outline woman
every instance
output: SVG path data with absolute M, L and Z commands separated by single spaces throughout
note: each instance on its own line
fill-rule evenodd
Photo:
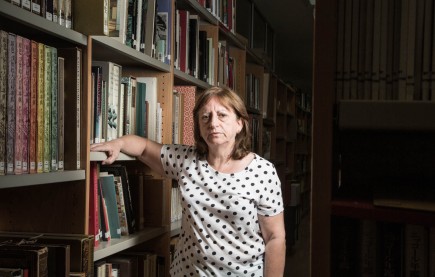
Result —
M 173 145 L 162 145 L 150 140 L 130 135 L 109 142 L 91 145 L 91 151 L 105 151 L 109 157 L 102 164 L 111 163 L 115 161 L 120 151 L 136 157 L 158 173 L 178 181 L 182 196 L 182 223 L 179 241 L 171 268 L 171 276 L 282 276 L 284 271 L 285 257 L 285 234 L 283 214 L 283 205 L 279 178 L 272 163 L 249 151 L 250 139 L 248 116 L 244 103 L 235 92 L 225 88 L 212 87 L 200 95 L 194 108 L 194 135 L 197 146 Z

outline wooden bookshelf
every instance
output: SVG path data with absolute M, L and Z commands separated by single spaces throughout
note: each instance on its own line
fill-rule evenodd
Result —
M 113 38 L 96 33 L 85 34 L 66 28 L 5 1 L 0 1 L 0 29 L 55 47 L 63 48 L 76 47 L 82 51 L 81 68 L 80 107 L 80 168 L 76 170 L 69 170 L 45 173 L 0 176 L 0 231 L 54 233 L 89 234 L 91 171 L 90 163 L 99 163 L 106 158 L 106 154 L 90 152 L 90 142 L 93 137 L 92 61 L 109 61 L 122 66 L 122 76 L 156 77 L 158 94 L 157 98 L 162 108 L 162 118 L 161 137 L 163 143 L 172 143 L 172 135 L 173 87 L 183 85 L 196 86 L 198 93 L 218 83 L 219 78 L 218 65 L 218 43 L 225 45 L 228 56 L 233 63 L 231 79 L 227 76 L 222 86 L 230 85 L 246 102 L 248 95 L 246 80 L 247 74 L 256 75 L 258 93 L 255 107 L 247 107 L 250 115 L 257 120 L 258 128 L 254 138 L 257 154 L 264 155 L 266 150 L 264 132 L 268 132 L 268 159 L 276 165 L 284 191 L 290 180 L 304 174 L 296 171 L 296 154 L 295 143 L 301 138 L 296 135 L 296 90 L 281 80 L 273 70 L 273 57 L 268 57 L 266 53 L 271 54 L 272 43 L 265 33 L 262 37 L 264 48 L 261 53 L 251 47 L 252 43 L 239 34 L 227 23 L 195 0 L 183 0 L 172 4 L 171 12 L 174 17 L 176 9 L 185 9 L 199 17 L 199 30 L 207 32 L 207 37 L 213 39 L 213 58 L 210 62 L 214 67 L 214 73 L 209 83 L 175 67 L 174 60 L 167 64 L 128 46 Z M 166 276 L 169 276 L 170 254 L 170 238 L 179 234 L 180 221 L 172 223 L 167 219 L 162 226 L 143 229 L 133 234 L 106 242 L 100 241 L 100 245 L 94 249 L 92 262 L 96 262 L 126 250 L 139 249 L 153 251 L 164 257 Z M 121 154 L 116 162 L 151 178 L 159 178 L 134 158 Z M 170 197 L 161 205 L 165 213 L 169 213 L 171 202 Z M 273 32 L 266 18 L 262 18 L 266 32 Z M 174 38 L 175 21 L 173 16 L 170 37 Z M 171 180 L 164 180 L 164 188 L 171 188 Z M 310 148 L 307 141 L 301 148 Z M 255 4 L 248 0 L 250 8 Z M 168 214 L 164 214 L 164 219 L 169 218 Z M 174 47 L 169 50 L 174 55 Z M 98 0 L 97 5 L 101 4 L 103 0 Z M 245 13 L 254 12 L 251 8 Z M 310 150 L 302 151 L 307 155 Z M 262 94 L 267 91 L 267 98 Z
M 345 18 L 353 20 L 351 5 L 347 0 L 316 1 L 313 98 L 312 131 L 311 246 L 311 276 L 343 276 L 337 257 L 340 253 L 340 243 L 345 243 L 345 239 L 341 240 L 334 232 L 348 228 L 344 222 L 351 222 L 357 226 L 363 222 L 375 222 L 381 233 L 383 226 L 393 224 L 402 230 L 411 225 L 423 226 L 426 232 L 434 226 L 434 212 L 410 207 L 395 208 L 377 203 L 379 188 L 389 188 L 395 200 L 402 199 L 398 187 L 406 187 L 411 195 L 423 196 L 423 189 L 434 180 L 432 172 L 434 150 L 432 140 L 434 132 L 432 117 L 434 110 L 433 100 L 425 89 L 426 80 L 420 77 L 414 78 L 412 73 L 422 69 L 418 67 L 407 69 L 412 82 L 405 83 L 393 77 L 386 82 L 381 78 L 354 78 L 363 71 L 355 63 L 351 52 L 367 59 L 369 51 L 379 51 L 370 62 L 383 64 L 386 57 L 388 70 L 398 73 L 402 60 L 413 61 L 411 67 L 424 61 L 423 56 L 418 56 L 418 50 L 402 58 L 398 53 L 403 53 L 407 39 L 396 45 L 391 36 L 403 39 L 404 35 L 397 28 L 402 21 L 402 26 L 409 26 L 398 17 L 383 27 L 391 37 L 385 39 L 381 34 L 380 41 L 369 41 L 369 26 L 379 10 L 374 6 L 374 15 L 365 10 L 366 2 L 361 2 L 363 8 L 353 10 L 353 14 L 363 18 L 364 25 L 356 24 L 356 28 L 349 33 L 339 27 Z M 398 5 L 405 2 L 398 1 L 383 9 L 392 14 L 401 11 L 404 16 L 408 11 L 416 18 L 423 17 L 422 8 L 412 10 L 400 9 Z M 405 276 L 405 239 L 397 242 L 398 252 L 403 253 L 403 272 Z M 382 247 L 386 242 L 381 234 L 375 247 Z M 383 70 L 374 68 L 370 74 L 383 76 Z M 363 39 L 357 48 L 354 43 L 358 33 Z M 409 35 L 414 38 L 419 32 L 410 31 Z M 355 70 L 353 77 L 346 69 Z M 382 263 L 381 256 L 377 256 L 377 262 Z M 375 28 L 374 35 L 379 36 Z

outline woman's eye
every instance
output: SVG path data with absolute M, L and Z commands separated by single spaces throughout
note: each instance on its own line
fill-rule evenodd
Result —
M 206 121 L 208 121 L 209 117 L 208 115 L 203 115 L 201 118 L 201 120 Z

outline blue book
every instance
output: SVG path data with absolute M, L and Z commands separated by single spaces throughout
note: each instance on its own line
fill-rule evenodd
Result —
M 157 5 L 156 9 L 157 11 L 156 15 L 155 30 L 155 44 L 156 58 L 169 65 L 171 61 L 171 39 L 172 17 L 171 0 L 157 0 L 156 5 Z
M 102 173 L 104 174 L 100 174 L 100 178 L 103 197 L 105 201 L 107 207 L 108 223 L 109 223 L 110 235 L 111 238 L 120 238 L 121 236 L 120 220 L 119 219 L 117 199 L 116 190 L 115 186 L 114 175 L 110 174 L 106 174 Z

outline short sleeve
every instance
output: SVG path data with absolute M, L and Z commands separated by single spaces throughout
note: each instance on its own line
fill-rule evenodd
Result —
M 196 151 L 192 146 L 167 144 L 162 146 L 161 153 L 161 160 L 165 175 L 168 178 L 174 179 L 178 179 L 180 171 L 189 164 L 190 164 L 196 155 Z
M 260 182 L 262 186 L 260 186 L 259 199 L 260 197 L 258 208 L 257 206 L 258 214 L 265 216 L 273 216 L 283 212 L 284 208 L 282 195 L 281 184 L 275 168 L 270 162 L 266 162 L 268 163 L 263 164 L 261 168 L 263 174 Z

